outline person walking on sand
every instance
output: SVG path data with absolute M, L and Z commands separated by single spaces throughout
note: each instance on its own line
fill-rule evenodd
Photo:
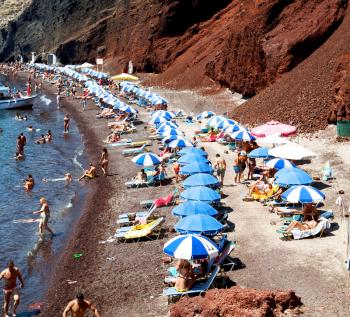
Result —
M 61 97 L 60 93 L 58 91 L 56 100 L 57 104 L 57 109 L 60 109 L 60 105 Z
M 103 172 L 104 176 L 107 176 L 108 168 L 108 162 L 109 164 L 108 157 L 108 152 L 106 148 L 104 148 L 101 155 L 100 162 L 101 168 Z
M 64 121 L 64 133 L 69 133 L 69 125 L 70 119 L 68 115 L 69 114 L 65 114 Z
M 87 102 L 86 99 L 86 98 L 85 96 L 82 100 L 82 103 L 83 111 L 85 111 Z
M 95 306 L 92 302 L 85 299 L 83 293 L 79 293 L 76 295 L 76 299 L 73 300 L 69 302 L 65 309 L 63 313 L 63 317 L 68 317 L 68 313 L 72 313 L 71 314 L 72 317 L 84 317 L 87 310 L 89 310 L 93 313 L 95 317 L 101 317 Z
M 48 225 L 48 223 L 50 216 L 50 212 L 48 203 L 44 197 L 43 196 L 40 200 L 41 209 L 37 211 L 34 211 L 33 214 L 40 214 L 39 230 L 39 234 L 42 235 L 43 235 L 45 230 L 46 230 L 51 233 L 52 237 L 54 234 L 52 230 Z
M 0 280 L 4 278 L 4 285 L 3 289 L 4 297 L 4 307 L 3 305 L 5 317 L 9 317 L 8 312 L 11 296 L 13 296 L 14 303 L 13 308 L 13 312 L 12 316 L 16 316 L 16 310 L 19 304 L 20 300 L 19 293 L 17 287 L 17 279 L 21 282 L 20 288 L 24 288 L 24 282 L 21 274 L 19 268 L 15 267 L 14 262 L 10 260 L 6 269 L 0 273 Z
M 223 186 L 224 179 L 226 170 L 226 162 L 221 156 L 220 158 L 220 154 L 216 154 L 216 161 L 214 165 L 215 170 L 216 168 L 217 176 L 220 177 L 221 182 L 221 186 Z

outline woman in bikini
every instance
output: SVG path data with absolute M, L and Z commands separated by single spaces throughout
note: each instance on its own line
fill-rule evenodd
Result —
M 292 221 L 292 222 L 285 231 L 288 233 L 292 231 L 292 229 L 298 229 L 302 231 L 310 230 L 315 228 L 317 225 L 318 216 L 316 207 L 311 204 L 306 204 L 303 210 L 303 222 L 296 221 Z
M 106 148 L 104 148 L 101 155 L 100 162 L 101 168 L 103 172 L 104 176 L 107 176 L 108 166 L 109 161 L 108 160 L 108 152 Z
M 181 260 L 176 264 L 176 269 L 178 273 L 178 275 L 175 282 L 175 288 L 177 292 L 185 292 L 191 289 L 195 281 L 195 277 L 190 262 L 186 260 Z

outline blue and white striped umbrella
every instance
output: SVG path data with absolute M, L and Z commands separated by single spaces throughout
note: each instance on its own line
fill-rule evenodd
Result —
M 222 130 L 228 128 L 228 127 L 236 124 L 236 122 L 234 120 L 230 119 L 225 119 L 217 123 L 214 127 L 214 128 Z
M 132 160 L 136 165 L 140 166 L 149 167 L 157 165 L 161 163 L 161 158 L 160 158 L 156 155 L 152 153 L 142 153 L 133 158 Z
M 205 111 L 197 115 L 197 120 L 203 119 L 205 118 L 209 118 L 215 115 L 215 113 L 211 111 Z
M 281 196 L 282 199 L 292 203 L 314 203 L 323 201 L 325 198 L 325 194 L 323 193 L 319 190 L 311 186 L 293 186 L 283 193 Z
M 187 235 L 183 235 L 177 236 L 168 241 L 164 246 L 163 252 L 168 255 L 178 259 L 192 260 L 197 259 L 204 259 L 217 256 L 219 251 L 217 245 L 211 240 L 205 237 L 200 235 L 189 234 Z
M 153 118 L 148 122 L 151 124 L 158 124 L 169 121 L 169 119 L 165 117 L 157 116 L 159 117 L 155 117 Z
M 163 110 L 159 110 L 152 113 L 152 118 L 160 116 L 165 117 L 171 119 L 175 117 L 175 114 L 172 112 Z
M 224 132 L 228 134 L 229 134 L 239 131 L 246 130 L 246 129 L 238 124 L 235 124 L 231 125 L 224 129 Z
M 165 138 L 165 136 L 174 135 L 183 135 L 183 133 L 177 129 L 176 129 L 169 127 L 169 129 L 166 129 L 161 132 L 160 131 L 160 135 L 164 136 Z
M 187 140 L 183 138 L 179 138 L 177 139 L 172 141 L 167 145 L 171 148 L 177 148 L 190 147 L 192 146 L 193 148 L 193 144 Z
M 239 141 L 250 141 L 255 140 L 255 138 L 252 134 L 245 130 L 241 131 L 237 131 L 233 133 L 230 135 L 231 137 L 232 138 Z
M 285 168 L 290 168 L 295 167 L 295 164 L 286 159 L 279 158 L 275 158 L 266 162 L 265 165 L 270 168 L 273 168 L 279 170 Z
M 208 120 L 207 125 L 211 127 L 214 127 L 220 122 L 227 119 L 228 118 L 224 118 L 226 117 L 216 115 L 212 117 Z
M 169 135 L 167 136 L 162 139 L 162 143 L 164 144 L 168 144 L 172 141 L 176 140 L 180 140 L 181 139 L 182 141 L 183 137 L 182 136 L 174 135 Z
M 137 113 L 137 109 L 136 111 L 133 107 L 129 106 L 126 106 L 118 108 L 122 111 L 129 113 L 137 114 L 135 113 Z
M 178 126 L 176 123 L 169 121 L 165 121 L 167 122 L 164 122 L 160 124 L 159 125 L 156 132 L 159 133 L 161 132 L 168 127 L 175 128 L 175 129 L 179 127 Z

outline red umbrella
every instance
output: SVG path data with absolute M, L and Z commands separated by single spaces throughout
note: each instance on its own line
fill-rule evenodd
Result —
M 270 135 L 274 135 L 287 136 L 292 135 L 296 133 L 296 127 L 278 122 L 279 121 L 271 121 L 263 125 L 257 127 L 251 130 L 251 132 L 254 136 L 259 137 L 264 137 Z

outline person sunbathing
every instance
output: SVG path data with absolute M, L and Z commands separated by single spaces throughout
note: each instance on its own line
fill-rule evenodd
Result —
M 303 210 L 303 221 L 292 221 L 291 223 L 286 230 L 287 233 L 289 233 L 294 229 L 298 229 L 301 231 L 311 230 L 315 228 L 317 225 L 318 215 L 316 207 L 311 204 L 306 204 Z
M 144 169 L 140 169 L 142 170 L 137 174 L 136 179 L 137 180 L 142 183 L 142 182 L 146 182 L 147 180 L 147 174 L 146 174 Z
M 120 140 L 120 133 L 116 132 L 114 132 L 108 136 L 106 141 L 104 142 L 107 143 L 112 143 L 119 142 Z
M 175 281 L 175 285 L 174 285 L 177 292 L 185 292 L 191 289 L 195 281 L 195 277 L 190 262 L 186 260 L 179 260 L 179 261 L 176 265 L 176 269 L 178 273 L 178 275 Z

